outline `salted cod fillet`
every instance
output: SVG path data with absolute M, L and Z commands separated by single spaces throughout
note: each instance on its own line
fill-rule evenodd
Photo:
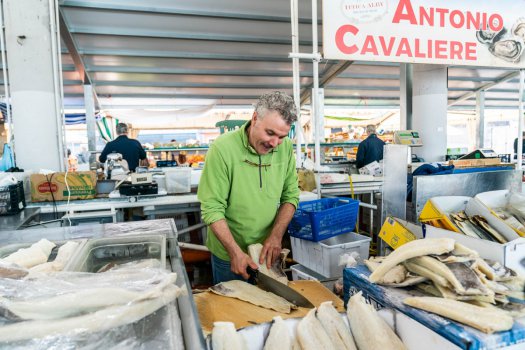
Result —
M 335 350 L 357 350 L 355 343 L 350 330 L 343 320 L 339 313 L 332 304 L 332 301 L 328 301 L 320 304 L 316 314 L 316 316 L 322 325 L 332 342 Z
M 396 279 L 390 274 L 394 274 L 395 277 L 397 277 L 399 270 L 395 270 L 398 265 L 385 274 L 382 281 L 377 283 L 385 286 L 396 287 L 398 288 L 412 286 L 427 281 L 426 277 L 419 276 L 415 276 L 408 273 L 405 278 L 402 282 L 394 283 L 389 282 Z M 374 259 L 363 260 L 365 264 L 371 272 L 375 271 L 379 267 L 381 259 L 377 259 L 377 257 Z M 386 281 L 390 281 L 387 283 Z M 406 272 L 406 266 L 405 269 Z
M 309 350 L 330 349 L 334 349 L 333 344 L 329 336 L 317 318 L 315 317 L 316 309 L 310 310 L 306 316 L 301 320 L 297 326 L 297 337 L 301 346 L 301 350 Z
M 292 350 L 292 340 L 288 328 L 283 320 L 280 316 L 275 316 L 277 317 L 273 317 L 273 321 L 270 330 L 269 334 L 265 341 L 263 350 Z
M 52 261 L 33 266 L 30 270 L 30 277 L 35 273 L 44 273 L 56 271 L 62 271 L 69 260 L 79 245 L 79 242 L 72 241 L 68 241 L 58 249 L 56 258 Z
M 253 261 L 257 264 L 259 268 L 258 271 L 286 285 L 288 284 L 288 279 L 286 275 L 283 270 L 282 265 L 288 254 L 289 250 L 283 248 L 278 258 L 275 260 L 270 269 L 268 269 L 265 261 L 263 264 L 259 264 L 260 253 L 261 253 L 263 247 L 260 243 L 248 245 L 248 252 Z
M 47 262 L 52 249 L 56 246 L 53 242 L 48 241 L 47 239 L 42 239 L 35 243 L 28 248 L 22 248 L 2 259 L 4 261 L 11 262 L 23 267 L 28 268 Z
M 363 297 L 361 291 L 350 298 L 347 309 L 347 313 L 353 335 L 357 346 L 359 350 L 406 350 L 406 347 L 384 320 L 380 317 L 375 309 L 371 305 L 367 304 Z
M 272 293 L 264 291 L 253 285 L 239 280 L 231 280 L 233 281 L 222 282 L 210 288 L 210 291 L 223 296 L 239 299 L 261 307 L 274 310 L 283 313 L 290 313 L 292 309 L 296 309 L 298 307 L 283 298 Z
M 180 292 L 179 288 L 173 285 L 170 285 L 163 290 L 162 295 L 154 299 L 151 299 L 125 305 L 115 306 L 100 310 L 96 312 L 80 316 L 56 320 L 48 320 L 28 321 L 18 322 L 0 327 L 0 342 L 7 342 L 46 337 L 50 335 L 67 334 L 77 334 L 87 332 L 96 332 L 106 330 L 123 325 L 133 323 L 156 311 L 176 299 Z
M 438 255 L 447 253 L 453 250 L 455 241 L 449 238 L 442 238 L 434 239 L 428 238 L 426 239 L 422 239 L 411 241 L 394 250 L 383 262 L 369 277 L 370 282 L 377 283 L 382 279 L 385 274 L 395 266 L 407 260 L 415 257 L 434 254 Z
M 478 329 L 486 333 L 492 333 L 496 331 L 503 331 L 511 329 L 513 325 L 513 318 L 503 311 L 497 310 L 493 310 L 454 300 L 432 297 L 411 297 L 405 299 L 404 303 L 410 306 L 434 313 L 468 325 Z
M 214 322 L 214 327 L 212 331 L 212 346 L 213 350 L 243 350 L 247 349 L 246 344 L 242 336 L 238 334 L 233 323 L 231 322 Z
M 102 287 L 80 290 L 56 296 L 23 301 L 10 300 L 6 298 L 0 297 L 0 315 L 11 319 L 40 320 L 58 319 L 95 311 L 105 307 L 117 305 L 122 305 L 132 302 L 158 297 L 166 286 L 174 284 L 177 276 L 176 273 L 170 273 L 160 282 L 143 291 L 132 291 L 124 288 L 112 287 Z

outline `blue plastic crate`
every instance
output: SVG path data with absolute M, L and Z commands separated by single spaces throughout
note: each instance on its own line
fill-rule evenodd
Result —
M 326 198 L 300 203 L 288 228 L 290 235 L 294 237 L 316 242 L 341 234 L 353 231 L 357 220 L 359 201 L 348 198 L 338 197 L 340 198 Z

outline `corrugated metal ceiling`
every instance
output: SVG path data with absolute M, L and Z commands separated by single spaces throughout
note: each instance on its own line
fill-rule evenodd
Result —
M 248 106 L 263 92 L 277 89 L 292 93 L 292 65 L 288 55 L 291 49 L 290 3 L 285 0 L 202 0 L 180 1 L 158 0 L 142 1 L 132 0 L 91 1 L 60 0 L 60 8 L 74 43 L 103 108 L 166 108 L 206 105 Z M 387 108 L 399 106 L 399 65 L 368 62 L 353 62 L 348 68 L 325 86 L 325 104 L 330 106 L 353 107 L 374 106 Z M 518 86 L 517 77 L 491 87 L 513 71 L 502 69 L 449 67 L 449 103 L 470 93 L 490 87 L 485 96 L 486 108 L 517 108 Z M 63 59 L 65 102 L 67 108 L 83 107 L 83 94 L 82 81 L 71 56 L 63 44 Z M 310 1 L 299 1 L 301 52 L 311 52 Z M 301 87 L 306 90 L 312 82 L 312 65 L 304 61 L 301 65 Z M 323 61 L 320 66 L 321 77 L 332 71 L 341 62 Z M 459 109 L 475 107 L 475 95 L 451 107 Z

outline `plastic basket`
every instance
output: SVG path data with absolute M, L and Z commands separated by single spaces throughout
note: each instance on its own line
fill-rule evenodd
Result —
M 326 198 L 300 203 L 288 228 L 290 235 L 294 237 L 316 242 L 341 234 L 350 232 L 354 230 L 358 213 L 359 201 L 348 198 Z
M 26 204 L 25 200 L 25 196 L 22 181 L 18 181 L 18 183 L 14 185 L 4 186 L 6 187 L 0 187 L 0 215 L 10 215 L 18 213 L 25 208 Z

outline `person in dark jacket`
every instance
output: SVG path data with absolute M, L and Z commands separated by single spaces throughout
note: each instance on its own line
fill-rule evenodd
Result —
M 383 149 L 385 142 L 378 138 L 376 134 L 376 127 L 373 125 L 367 125 L 366 130 L 368 137 L 363 141 L 359 144 L 357 153 L 356 158 L 356 165 L 357 169 L 361 168 L 375 161 L 383 160 Z
M 107 159 L 108 154 L 113 153 L 121 153 L 123 158 L 127 161 L 130 171 L 135 171 L 139 164 L 139 160 L 142 160 L 142 165 L 147 167 L 148 163 L 146 153 L 139 141 L 128 138 L 128 126 L 124 123 L 118 123 L 116 127 L 116 131 L 119 136 L 114 140 L 106 144 L 99 158 L 100 162 L 104 163 Z

